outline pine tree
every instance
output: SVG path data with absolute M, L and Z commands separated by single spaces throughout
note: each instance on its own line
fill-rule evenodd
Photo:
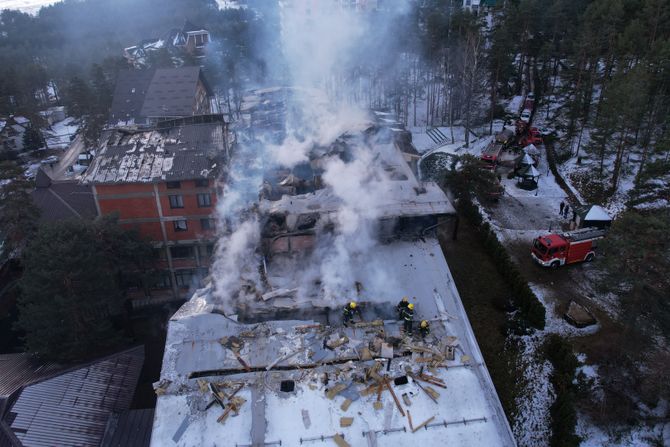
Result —
M 24 151 L 33 151 L 42 148 L 44 145 L 44 140 L 38 128 L 31 126 L 25 130 L 23 137 L 23 147 Z
M 1 161 L 0 166 L 0 180 L 10 180 L 0 190 L 0 235 L 3 239 L 3 256 L 12 257 L 18 255 L 26 242 L 36 231 L 39 212 L 33 203 L 29 192 L 31 185 L 25 180 L 19 167 L 14 161 Z
M 93 95 L 89 86 L 82 78 L 75 76 L 70 80 L 67 91 L 67 102 L 69 114 L 75 117 L 80 118 L 89 113 L 94 109 L 94 100 Z
M 26 248 L 23 255 L 24 274 L 20 282 L 21 292 L 19 300 L 20 315 L 18 324 L 26 333 L 26 349 L 48 359 L 67 361 L 80 360 L 118 348 L 125 338 L 116 321 L 122 310 L 123 293 L 121 287 L 123 272 L 136 272 L 151 256 L 151 246 L 134 235 L 120 228 L 114 219 L 104 218 L 95 222 L 81 221 L 65 221 L 42 226 Z

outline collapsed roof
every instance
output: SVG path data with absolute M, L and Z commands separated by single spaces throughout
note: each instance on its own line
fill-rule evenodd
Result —
M 128 183 L 173 181 L 202 178 L 217 178 L 227 157 L 227 146 L 226 125 L 221 115 L 210 115 L 201 117 L 204 122 L 197 124 L 183 124 L 177 120 L 173 126 L 164 124 L 160 127 L 136 131 L 117 129 L 105 130 L 100 139 L 100 146 L 84 177 L 84 183 Z

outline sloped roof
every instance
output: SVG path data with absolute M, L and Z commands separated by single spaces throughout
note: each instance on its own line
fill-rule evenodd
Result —
M 55 221 L 73 218 L 94 219 L 97 215 L 97 211 L 92 191 L 90 185 L 82 184 L 75 181 L 60 181 L 55 182 L 39 167 L 36 178 L 36 187 L 31 194 L 32 199 L 35 204 L 40 210 L 40 221 Z
M 585 221 L 611 221 L 612 219 L 605 209 L 597 205 L 593 205 L 586 214 L 584 218 Z
M 155 116 L 162 117 L 166 116 L 173 117 L 188 116 L 193 115 L 193 109 L 195 102 L 196 87 L 200 76 L 200 68 L 196 66 L 191 67 L 169 68 L 157 69 L 148 88 L 140 115 L 144 117 L 151 117 Z
M 64 367 L 55 363 L 42 361 L 31 355 L 24 353 L 6 354 L 0 355 L 0 418 L 4 412 L 4 405 L 11 395 L 25 386 L 51 376 L 64 369 Z
M 144 347 L 140 346 L 110 356 L 28 386 L 23 389 L 5 417 L 5 423 L 10 426 L 15 436 L 25 445 L 47 447 L 57 445 L 99 445 L 102 440 L 110 414 L 128 409 L 130 405 L 144 361 Z
M 127 183 L 169 181 L 216 177 L 225 158 L 225 149 L 224 124 L 221 116 L 221 121 L 201 124 L 192 124 L 160 129 L 155 129 L 132 133 L 115 130 L 109 132 L 101 138 L 102 146 L 85 174 L 84 182 L 103 183 Z
M 141 409 L 139 410 L 131 410 L 118 414 L 112 415 L 109 420 L 107 433 L 102 442 L 101 447 L 148 447 L 150 443 L 151 433 L 153 423 L 154 409 Z
M 130 121 L 139 117 L 149 85 L 154 75 L 154 70 L 123 70 L 118 73 L 116 85 L 111 108 L 110 119 L 110 123 L 116 123 L 120 121 Z

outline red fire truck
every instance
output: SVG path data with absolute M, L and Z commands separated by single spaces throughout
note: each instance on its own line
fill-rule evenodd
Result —
M 586 228 L 559 234 L 553 233 L 536 238 L 533 242 L 531 253 L 532 258 L 539 264 L 545 267 L 549 267 L 556 268 L 562 265 L 584 261 L 591 261 L 595 256 L 595 251 L 597 247 L 597 240 L 602 239 L 606 233 L 607 229 L 591 228 Z

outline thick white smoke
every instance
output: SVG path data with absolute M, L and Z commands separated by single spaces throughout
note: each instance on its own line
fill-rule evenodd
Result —
M 230 298 L 236 296 L 241 284 L 250 282 L 262 289 L 258 275 L 259 258 L 255 251 L 261 241 L 258 217 L 252 210 L 263 180 L 262 171 L 278 167 L 290 168 L 309 160 L 310 151 L 316 147 L 327 147 L 345 132 L 360 137 L 352 153 L 353 160 L 346 162 L 333 157 L 325 163 L 322 180 L 341 204 L 334 219 L 336 227 L 331 235 L 322 235 L 327 244 L 320 243 L 310 262 L 311 268 L 302 274 L 302 278 L 319 278 L 326 297 L 341 300 L 353 288 L 357 272 L 352 271 L 352 265 L 377 244 L 376 228 L 380 213 L 378 205 L 388 191 L 388 180 L 379 166 L 375 166 L 374 154 L 361 137 L 362 132 L 370 123 L 364 105 L 352 103 L 361 87 L 360 81 L 352 81 L 351 75 L 361 63 L 361 45 L 382 38 L 380 31 L 386 32 L 388 24 L 370 29 L 370 22 L 359 11 L 343 8 L 338 0 L 281 0 L 280 4 L 282 56 L 281 66 L 288 68 L 288 83 L 293 85 L 287 106 L 286 137 L 280 144 L 261 144 L 262 148 L 243 148 L 229 170 L 236 178 L 229 179 L 218 209 L 223 233 L 218 245 L 216 259 L 212 269 L 216 297 L 225 304 L 231 304 Z M 388 286 L 391 282 L 381 266 L 367 265 L 366 279 L 372 287 Z M 266 163 L 262 168 L 249 169 L 248 163 Z M 381 59 L 384 54 L 369 55 Z M 407 0 L 397 0 L 406 5 Z

